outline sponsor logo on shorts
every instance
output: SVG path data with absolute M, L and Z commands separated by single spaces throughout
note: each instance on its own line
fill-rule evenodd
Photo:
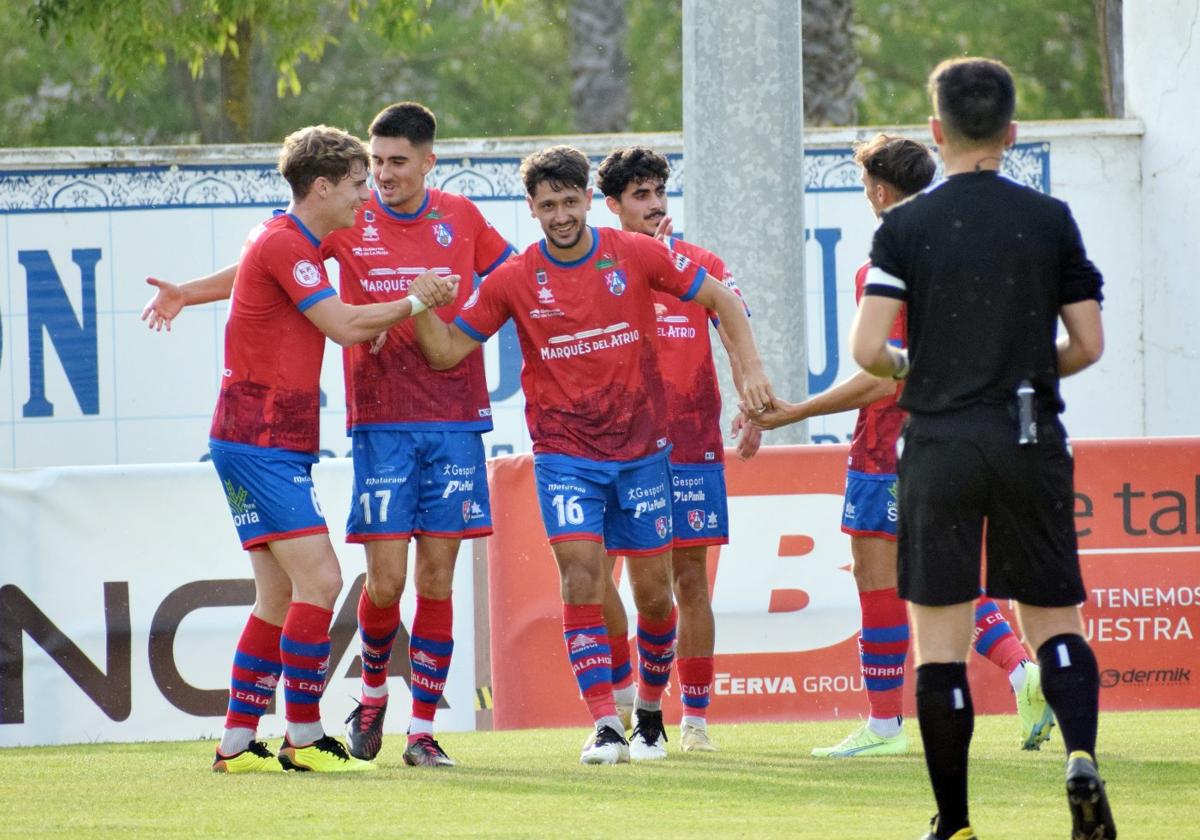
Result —
M 401 485 L 406 483 L 408 479 L 407 476 L 374 476 L 365 478 L 364 486 L 371 486 L 387 484 L 392 484 Z
M 224 483 L 227 500 L 233 516 L 235 526 L 239 527 L 250 524 L 256 524 L 260 521 L 255 502 L 248 498 L 248 490 L 243 486 L 239 485 L 236 489 L 231 481 L 225 479 Z
M 473 492 L 474 488 L 474 481 L 469 479 L 465 480 L 453 479 L 447 483 L 442 496 L 443 499 L 448 499 L 453 493 L 468 492 Z M 464 505 L 469 505 L 469 502 L 464 502 Z
M 668 503 L 665 498 L 660 496 L 652 499 L 640 501 L 636 503 L 634 514 L 635 519 L 640 518 L 643 513 L 648 513 L 666 508 Z
M 714 528 L 718 526 L 718 518 L 716 512 L 710 512 L 707 517 L 707 527 Z
M 677 490 L 673 492 L 673 501 L 677 503 L 693 503 L 706 501 L 706 493 L 702 490 L 695 490 L 681 491 Z
M 704 529 L 705 514 L 703 510 L 699 509 L 692 509 L 687 512 L 688 523 L 693 530 L 698 532 Z
M 1191 668 L 1175 667 L 1162 669 L 1129 669 L 1121 672 L 1115 669 L 1106 669 L 1100 673 L 1100 683 L 1102 688 L 1114 688 L 1122 685 L 1135 686 L 1181 686 L 1190 684 Z
M 320 284 L 321 280 L 321 273 L 319 268 L 313 263 L 307 260 L 303 260 L 295 264 L 293 271 L 293 277 L 300 286 L 308 288 L 314 287 Z

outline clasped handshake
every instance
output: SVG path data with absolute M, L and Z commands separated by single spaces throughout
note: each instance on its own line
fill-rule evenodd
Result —
M 428 308 L 436 308 L 453 303 L 456 298 L 460 275 L 440 275 L 432 271 L 426 271 L 415 278 L 410 285 L 408 294 L 416 298 Z

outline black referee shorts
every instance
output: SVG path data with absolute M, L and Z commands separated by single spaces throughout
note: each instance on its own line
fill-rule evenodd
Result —
M 1039 424 L 1039 442 L 1031 446 L 1018 446 L 1016 424 L 1002 408 L 965 416 L 910 417 L 904 433 L 899 469 L 898 522 L 899 596 L 916 604 L 942 606 L 975 600 L 979 593 L 981 552 L 986 531 L 987 595 L 1040 607 L 1060 607 L 1081 604 L 1086 596 L 1080 572 L 1074 518 L 1073 464 L 1065 432 L 1057 417 Z

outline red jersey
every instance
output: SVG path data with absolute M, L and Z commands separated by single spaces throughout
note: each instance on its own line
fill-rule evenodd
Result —
M 487 274 L 511 254 L 511 246 L 485 219 L 469 198 L 428 188 L 423 205 L 412 215 L 401 214 L 384 205 L 375 193 L 359 212 L 354 226 L 334 232 L 321 243 L 323 256 L 336 258 L 340 268 L 340 288 L 343 301 L 355 305 L 404 299 L 413 279 L 427 270 L 461 276 L 458 299 L 437 312 L 447 323 L 472 292 L 474 276 Z M 474 352 L 451 370 L 432 370 L 417 345 L 413 325 L 407 319 L 393 327 L 380 353 L 371 355 L 368 343 L 345 348 L 344 359 L 348 428 L 483 431 L 493 428 L 482 350 Z
M 209 435 L 215 440 L 311 453 L 318 450 L 319 424 L 319 378 L 326 336 L 302 313 L 312 305 L 336 294 L 326 275 L 318 241 L 295 215 L 281 213 L 251 230 L 239 261 L 225 333 L 225 362 L 220 394 Z
M 592 228 L 593 246 L 587 254 L 572 263 L 559 262 L 551 256 L 542 240 L 496 270 L 467 301 L 455 322 L 470 337 L 483 342 L 510 318 L 514 320 L 523 356 L 522 385 L 526 400 L 526 416 L 535 454 L 555 453 L 600 462 L 629 462 L 654 455 L 668 446 L 666 405 L 654 338 L 656 319 L 652 296 L 654 288 L 688 301 L 699 291 L 707 271 L 681 254 L 674 254 L 653 237 L 605 228 Z
M 902 388 L 902 383 L 894 393 L 860 409 L 852 438 L 849 459 L 849 468 L 854 471 L 875 474 L 893 474 L 897 472 L 896 446 L 906 414 L 897 404 Z M 888 338 L 888 343 L 898 347 L 906 347 L 906 327 L 905 310 L 902 306 Z M 868 271 L 871 265 L 869 261 L 859 268 L 855 277 L 856 303 L 861 301 Z
M 712 354 L 708 323 L 717 324 L 716 314 L 693 302 L 684 302 L 669 294 L 655 292 L 653 296 L 658 313 L 657 334 L 660 367 L 666 391 L 669 435 L 672 444 L 671 461 L 678 464 L 721 464 L 724 458 L 724 444 L 721 428 L 721 396 Z M 671 239 L 668 243 L 671 249 L 705 268 L 709 276 L 721 281 L 740 297 L 740 293 L 721 258 L 709 251 L 680 239 Z

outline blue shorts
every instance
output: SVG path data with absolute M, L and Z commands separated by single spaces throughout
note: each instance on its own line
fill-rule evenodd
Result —
M 682 465 L 672 463 L 670 467 L 672 484 L 672 503 L 674 526 L 673 547 L 683 547 L 727 544 L 729 540 L 728 510 L 724 466 Z
M 841 531 L 852 536 L 878 537 L 894 542 L 897 538 L 898 509 L 897 504 L 897 476 L 893 474 L 872 474 L 849 470 L 847 476 Z
M 239 538 L 246 550 L 265 549 L 269 542 L 329 532 L 311 478 L 312 465 L 317 456 L 280 449 L 259 447 L 210 439 L 211 460 L 222 483 Z
M 347 542 L 358 543 L 376 540 L 410 539 L 414 534 L 465 539 L 492 534 L 485 456 L 481 433 L 473 431 L 447 431 L 355 430 L 352 434 L 352 453 L 354 468 L 353 492 L 347 526 Z
M 634 462 L 602 464 L 562 455 L 535 455 L 535 478 L 542 516 L 550 544 L 578 539 L 602 542 L 610 555 L 647 556 L 661 553 L 672 545 L 671 497 L 667 490 L 671 478 L 665 452 Z

